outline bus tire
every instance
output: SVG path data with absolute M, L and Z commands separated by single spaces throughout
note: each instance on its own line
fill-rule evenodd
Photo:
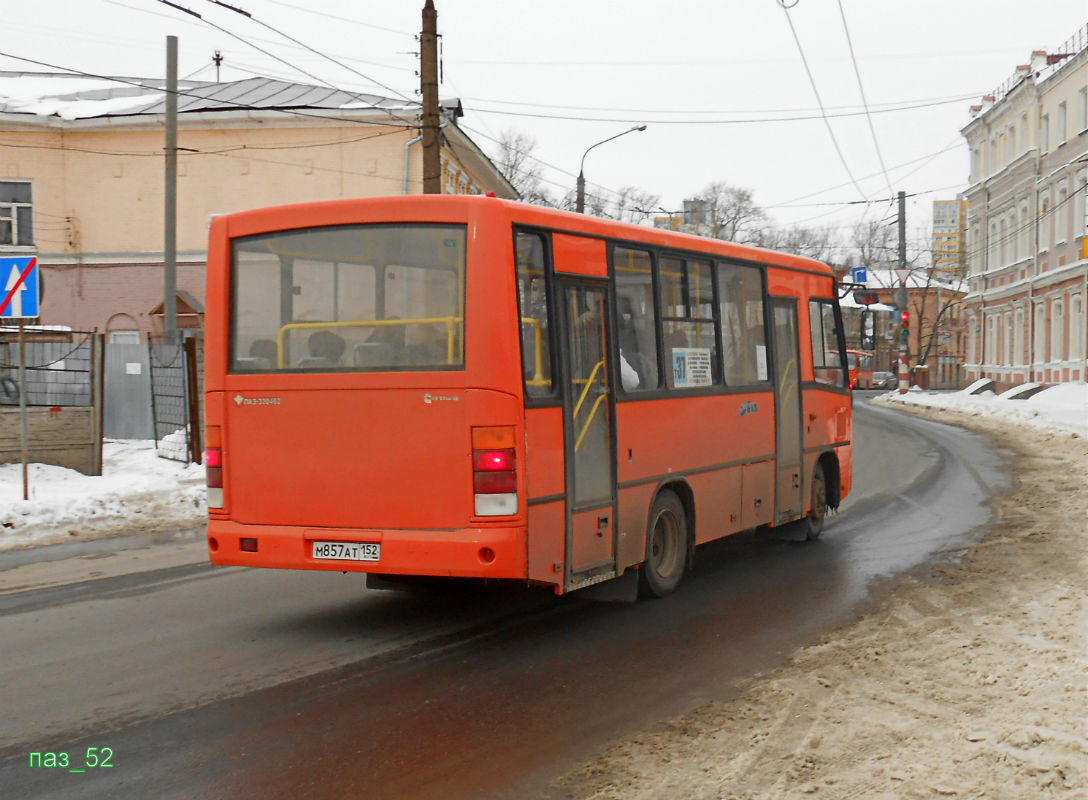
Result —
M 816 463 L 811 483 L 811 494 L 812 508 L 808 516 L 802 522 L 806 540 L 817 540 L 822 532 L 827 510 L 827 497 L 826 482 L 822 465 Z
M 669 490 L 663 490 L 658 495 L 651 509 L 647 532 L 645 561 L 640 570 L 642 596 L 663 598 L 675 590 L 683 577 L 688 559 L 688 531 L 685 511 L 682 503 L 675 493 Z

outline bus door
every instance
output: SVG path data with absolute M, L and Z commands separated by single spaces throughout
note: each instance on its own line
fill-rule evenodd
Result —
M 804 514 L 802 503 L 802 407 L 799 368 L 799 352 L 797 302 L 795 298 L 771 297 L 770 302 L 772 311 L 774 355 L 774 385 L 776 416 L 776 463 L 775 524 L 798 518 Z
M 566 527 L 565 583 L 568 591 L 612 576 L 615 571 L 615 496 L 613 419 L 615 399 L 607 343 L 608 302 L 606 284 L 581 280 L 559 279 L 565 325 L 562 372 L 567 505 Z

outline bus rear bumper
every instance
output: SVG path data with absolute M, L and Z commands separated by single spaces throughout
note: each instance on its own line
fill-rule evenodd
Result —
M 351 530 L 290 526 L 252 525 L 213 519 L 209 521 L 207 537 L 210 561 L 217 565 L 358 572 L 378 574 L 517 579 L 527 577 L 526 526 L 467 528 L 447 531 L 425 530 Z M 379 561 L 313 558 L 313 542 L 376 543 L 381 545 Z

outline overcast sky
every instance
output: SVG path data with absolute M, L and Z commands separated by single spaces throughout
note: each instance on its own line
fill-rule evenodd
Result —
M 1086 0 L 840 0 L 817 0 L 793 0 L 788 14 L 776 0 L 676 0 L 666 2 L 570 0 L 436 0 L 443 57 L 442 97 L 462 97 L 466 114 L 461 124 L 489 153 L 501 131 L 510 127 L 536 138 L 549 189 L 557 196 L 572 187 L 582 153 L 592 144 L 641 122 L 649 128 L 596 148 L 585 161 L 586 181 L 612 191 L 628 184 L 660 196 L 665 209 L 679 209 L 683 200 L 716 179 L 747 187 L 779 223 L 850 226 L 867 207 L 842 203 L 887 198 L 892 191 L 919 193 L 908 202 L 910 228 L 929 225 L 932 200 L 952 198 L 967 183 L 967 149 L 959 134 L 971 104 L 1006 80 L 1034 49 L 1054 51 L 1088 21 Z M 321 59 L 258 24 L 203 0 L 178 0 L 245 42 L 153 0 L 34 0 L 6 18 L 2 52 L 92 74 L 162 77 L 166 34 L 179 36 L 180 76 L 214 81 L 213 52 L 223 53 L 222 80 L 265 75 L 316 84 L 297 67 L 343 88 L 417 98 L 417 33 L 424 0 L 235 0 L 233 4 L 367 77 Z M 792 23 L 823 104 L 829 119 L 843 158 L 839 159 L 790 28 Z M 0 56 L 0 70 L 38 70 L 44 68 Z M 854 46 L 861 88 L 851 60 L 846 29 Z M 866 212 L 876 218 L 890 213 L 882 203 Z M 862 112 L 862 89 L 872 112 L 871 123 Z M 255 49 L 250 43 L 281 57 L 281 62 Z

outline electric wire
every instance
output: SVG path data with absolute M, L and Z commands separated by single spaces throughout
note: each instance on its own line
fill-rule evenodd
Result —
M 881 150 L 864 90 L 863 85 L 843 7 L 842 0 L 836 0 L 839 10 L 854 72 L 857 80 L 859 91 L 878 160 L 890 194 L 894 193 Z
M 418 127 L 414 123 L 406 122 L 398 124 L 376 120 L 369 121 L 300 111 L 296 110 L 256 106 L 199 94 L 189 90 L 177 89 L 174 94 L 220 104 L 243 110 L 285 114 L 294 117 L 302 117 L 370 126 L 382 126 L 393 127 L 400 130 Z M 70 74 L 128 85 L 143 89 L 150 89 L 147 83 L 119 77 L 102 75 L 8 53 L 0 50 L 0 56 Z M 154 91 L 164 93 L 168 90 L 155 88 Z
M 866 193 L 859 185 L 847 163 L 829 120 L 820 95 L 789 12 L 789 7 L 785 5 L 779 0 L 779 4 L 782 8 L 787 20 L 788 25 L 798 50 L 801 60 L 820 109 L 822 117 L 840 161 L 855 188 L 862 197 L 867 197 Z
M 396 115 L 388 109 L 380 108 L 357 93 L 344 90 L 312 73 L 249 41 L 244 37 L 231 31 L 204 17 L 196 12 L 167 0 L 157 0 L 157 2 L 192 16 L 209 26 L 278 61 L 308 77 L 336 91 L 344 92 L 370 107 L 385 113 L 393 119 L 403 123 L 408 121 Z
M 254 22 L 303 48 L 308 51 L 341 67 L 387 91 L 391 92 L 409 102 L 414 102 L 413 99 L 373 78 L 316 49 L 302 41 L 255 17 L 250 13 L 240 8 L 226 3 L 221 0 L 206 0 L 208 2 L 235 12 L 248 18 Z

